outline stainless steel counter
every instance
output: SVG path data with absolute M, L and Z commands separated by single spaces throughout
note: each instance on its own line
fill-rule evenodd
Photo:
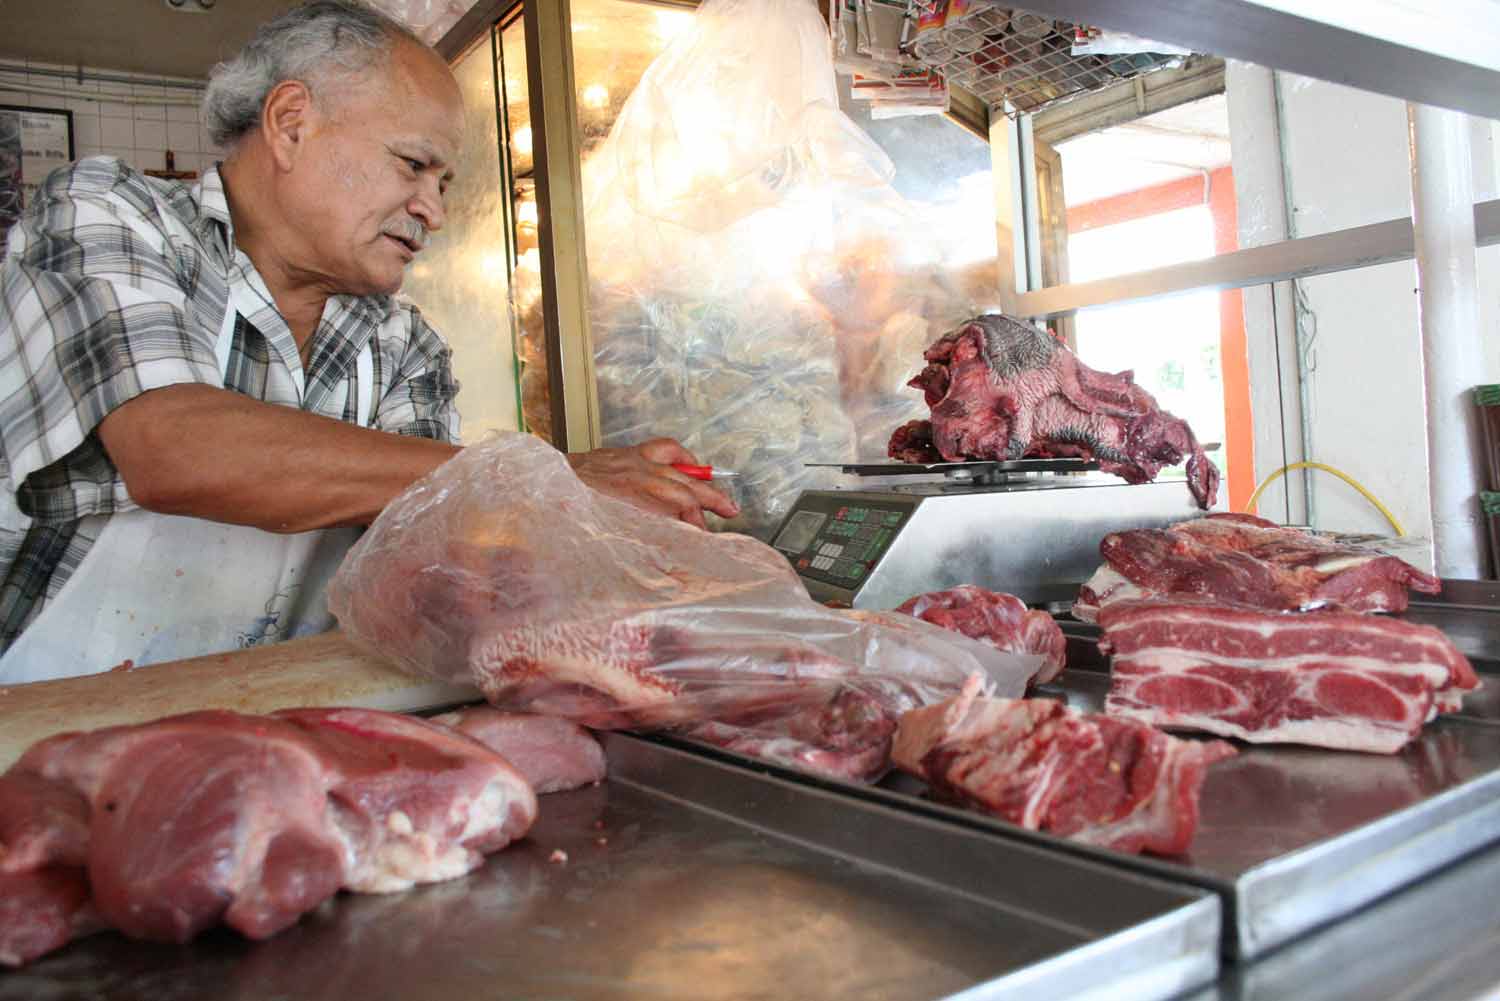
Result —
M 1200 828 L 1190 855 L 1174 860 L 1132 859 L 1129 864 L 1217 890 L 1226 900 L 1226 948 L 1230 954 L 1251 959 L 1325 922 L 1341 918 L 1389 891 L 1412 882 L 1500 838 L 1500 725 L 1457 716 L 1431 722 L 1416 741 L 1394 756 L 1284 746 L 1239 744 L 1240 755 L 1212 768 L 1202 790 Z M 1068 703 L 1092 711 L 1101 710 L 1108 683 L 1106 676 L 1078 670 L 1065 685 Z
M 1442 599 L 1415 604 L 1406 617 L 1441 627 L 1469 654 L 1486 682 L 1480 693 L 1466 698 L 1462 712 L 1434 721 L 1401 753 L 1387 756 L 1282 745 L 1239 745 L 1240 755 L 1210 769 L 1201 797 L 1201 824 L 1190 855 L 1170 859 L 1122 854 L 1025 830 L 994 817 L 930 801 L 921 781 L 895 774 L 872 788 L 804 776 L 799 779 L 853 796 L 1212 890 L 1225 902 L 1225 955 L 1250 960 L 1366 905 L 1500 839 L 1500 586 L 1449 581 Z M 1069 622 L 1068 668 L 1057 687 L 1041 691 L 1086 711 L 1101 712 L 1108 685 L 1108 662 L 1097 649 L 1098 627 Z M 699 748 L 699 753 L 724 755 L 715 749 Z
M 1500 908 L 1495 901 L 1500 882 L 1500 848 L 1492 848 L 1384 899 L 1333 926 L 1295 942 L 1249 965 L 1227 965 L 1215 986 L 1188 995 L 1185 1001 L 1448 1001 L 1493 1001 L 1500 996 Z
M 1056 999 L 1084 997 L 1106 984 L 1110 999 L 1167 998 L 1213 981 L 1218 969 L 1219 903 L 1214 895 L 766 776 L 626 736 L 607 738 L 612 778 L 597 787 L 543 797 L 540 821 L 528 839 L 494 856 L 472 876 L 398 895 L 340 897 L 270 941 L 252 943 L 222 929 L 181 948 L 133 942 L 111 933 L 85 938 L 23 970 L 0 974 L 0 999 L 35 1001 L 80 997 L 174 1001 L 178 999 L 530 999 L 674 998 L 689 999 Z
M 1280 745 L 1239 745 L 1240 755 L 1210 768 L 1200 799 L 1200 827 L 1190 855 L 1171 859 L 1118 853 L 1026 830 L 991 816 L 930 801 L 921 781 L 895 774 L 872 788 L 808 777 L 802 778 L 854 796 L 1213 890 L 1225 900 L 1225 954 L 1249 960 L 1500 840 L 1500 715 L 1491 701 L 1469 699 L 1462 714 L 1433 721 L 1402 753 L 1389 756 Z M 1101 711 L 1108 684 L 1108 663 L 1096 647 L 1097 627 L 1069 623 L 1068 668 L 1057 687 L 1041 691 L 1086 711 Z M 1486 694 L 1500 688 L 1500 674 L 1486 674 Z M 1496 662 L 1476 657 L 1476 668 L 1500 667 Z M 1441 614 L 1458 617 L 1460 609 L 1449 606 Z
M 1212 769 L 1203 797 L 1203 823 L 1192 857 L 1170 860 L 1126 856 L 1068 843 L 925 800 L 914 779 L 860 790 L 662 739 L 608 736 L 612 778 L 600 787 L 546 797 L 534 833 L 467 878 L 386 897 L 343 896 L 266 943 L 251 943 L 222 930 L 184 947 L 154 946 L 104 934 L 76 943 L 25 970 L 0 974 L 0 1001 L 101 997 L 127 999 L 433 998 L 665 998 L 1120 999 L 1180 996 L 1193 1001 L 1500 998 L 1500 844 L 1500 778 L 1500 659 L 1499 596 L 1458 588 L 1409 614 L 1447 630 L 1487 676 L 1486 698 L 1469 700 L 1462 717 L 1438 721 L 1407 751 L 1392 757 L 1244 745 L 1241 756 Z M 1074 636 L 1064 697 L 1084 708 L 1098 708 L 1108 676 L 1088 636 Z M 1229 961 L 1219 966 L 1221 914 Z

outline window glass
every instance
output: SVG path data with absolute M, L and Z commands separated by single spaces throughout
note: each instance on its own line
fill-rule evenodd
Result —
M 504 227 L 496 222 L 504 217 L 505 186 L 497 154 L 498 141 L 491 45 L 486 39 L 453 67 L 463 94 L 467 122 L 463 145 L 454 164 L 455 176 L 445 198 L 446 221 L 409 269 L 403 292 L 419 305 L 426 319 L 445 337 L 453 351 L 452 368 L 461 388 L 456 400 L 465 442 L 474 442 L 491 430 L 515 430 L 518 420 L 508 301 L 510 268 Z

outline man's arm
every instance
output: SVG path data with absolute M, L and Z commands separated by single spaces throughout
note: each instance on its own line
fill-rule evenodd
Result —
M 456 453 L 458 445 L 365 429 L 329 418 L 251 399 L 235 392 L 202 385 L 176 385 L 144 393 L 112 411 L 99 425 L 98 434 L 136 503 L 149 510 L 252 526 L 277 533 L 369 523 L 391 499 Z
M 328 418 L 254 400 L 226 390 L 182 384 L 145 393 L 114 410 L 98 427 L 101 438 L 135 502 L 148 510 L 253 526 L 273 532 L 294 532 L 370 522 L 391 499 L 456 453 L 459 447 L 436 441 L 368 430 Z M 671 469 L 669 462 L 696 462 L 691 453 L 666 438 L 631 448 L 610 448 L 568 456 L 575 471 L 590 486 L 643 509 L 703 526 L 703 509 L 731 518 L 739 511 L 720 491 Z

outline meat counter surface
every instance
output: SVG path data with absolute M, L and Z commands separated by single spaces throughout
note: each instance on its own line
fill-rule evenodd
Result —
M 1405 618 L 1442 628 L 1471 659 L 1485 686 L 1466 699 L 1460 712 L 1429 723 L 1418 738 L 1396 755 L 1384 755 L 1284 745 L 1238 744 L 1239 755 L 1210 769 L 1200 797 L 1201 822 L 1190 854 L 1174 859 L 1125 855 L 1029 831 L 992 817 L 933 802 L 920 780 L 893 774 L 872 788 L 806 778 L 849 795 L 1078 854 L 1217 891 L 1226 902 L 1225 953 L 1248 961 L 1325 923 L 1341 919 L 1390 891 L 1422 880 L 1460 858 L 1500 839 L 1500 586 L 1444 580 L 1444 596 L 1414 601 Z M 1064 699 L 1071 707 L 1092 713 L 1103 710 L 1110 666 L 1097 647 L 1098 627 L 1064 621 L 1068 642 L 1067 668 L 1055 684 L 1042 687 L 1036 694 Z
M 311 997 L 383 999 L 538 997 L 580 999 L 633 997 L 842 999 L 1072 998 L 1109 984 L 1111 999 L 1167 998 L 1212 982 L 1218 971 L 1219 902 L 1212 894 L 832 794 L 625 735 L 606 735 L 611 778 L 601 785 L 545 797 L 532 834 L 467 877 L 390 896 L 340 897 L 274 938 L 256 944 L 219 930 L 184 946 L 152 945 L 105 933 L 80 941 L 23 969 L 0 975 L 0 1000 L 81 996 L 133 999 Z

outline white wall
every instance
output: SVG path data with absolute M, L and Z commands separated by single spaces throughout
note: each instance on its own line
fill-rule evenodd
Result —
M 1308 458 L 1336 466 L 1363 483 L 1415 534 L 1430 535 L 1421 349 L 1414 263 L 1408 262 L 1322 276 L 1298 282 L 1296 317 L 1307 424 Z M 1290 237 L 1308 236 L 1412 214 L 1406 112 L 1404 102 L 1290 74 L 1278 74 L 1280 132 Z M 1389 532 L 1385 519 L 1355 491 L 1331 476 L 1313 474 L 1311 522 L 1322 530 Z M 1500 300 L 1500 248 L 1487 248 L 1480 253 L 1481 312 L 1487 346 L 1485 371 L 1475 374 L 1475 383 L 1500 380 Z M 1251 343 L 1251 380 L 1258 405 L 1275 394 L 1274 367 L 1254 345 L 1274 344 L 1268 312 L 1247 310 L 1247 328 Z M 1495 197 L 1494 123 L 1478 122 L 1476 130 L 1476 169 L 1481 197 Z M 1235 168 L 1266 158 L 1263 145 L 1247 149 L 1246 136 L 1261 144 L 1275 139 L 1273 124 L 1233 135 Z M 1262 454 L 1262 438 L 1277 439 L 1276 430 L 1260 426 L 1257 437 L 1257 468 L 1262 476 L 1279 466 L 1279 456 Z M 1248 87 L 1247 76 L 1228 75 L 1232 108 L 1237 84 Z M 1242 246 L 1264 242 L 1263 234 L 1242 231 Z M 1266 513 L 1277 516 L 1280 502 Z
M 39 108 L 64 108 L 73 111 L 74 144 L 76 156 L 113 155 L 140 169 L 165 169 L 164 151 L 173 149 L 177 171 L 200 171 L 214 163 L 220 154 L 201 125 L 196 102 L 201 98 L 203 82 L 170 78 L 194 87 L 163 87 L 165 79 L 159 75 L 133 74 L 104 68 L 84 67 L 85 76 L 91 73 L 131 79 L 128 83 L 102 82 L 88 79 L 62 78 L 10 68 L 24 61 L 0 59 L 0 104 Z M 26 69 L 59 69 L 72 71 L 76 68 L 26 61 Z M 189 103 L 165 106 L 141 100 L 173 97 Z M 34 86 L 62 94 L 41 94 L 25 89 Z
M 1485 345 L 1486 370 L 1478 383 L 1500 382 L 1500 245 L 1479 248 L 1478 255 L 1478 283 L 1480 294 L 1480 323 Z M 1476 118 L 1471 138 L 1475 165 L 1474 191 L 1476 202 L 1500 198 L 1500 122 Z M 1500 568 L 1494 568 L 1495 574 L 1500 575 Z M 1500 489 L 1500 483 L 1489 485 Z

